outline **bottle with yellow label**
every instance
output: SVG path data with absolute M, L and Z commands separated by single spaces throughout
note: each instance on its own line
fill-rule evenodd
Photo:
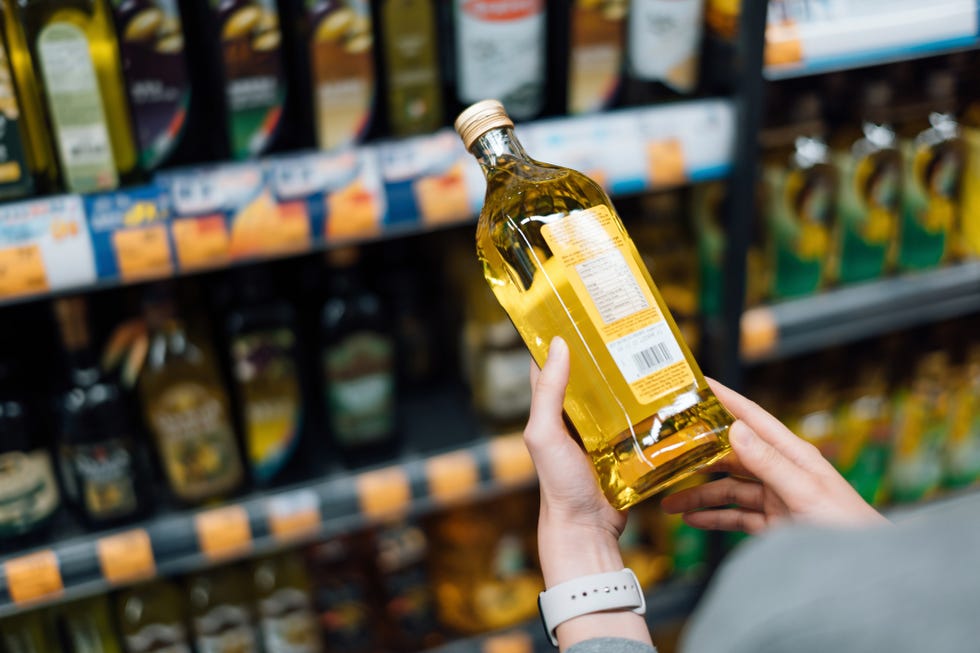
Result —
M 598 184 L 577 171 L 531 160 L 513 133 L 513 125 L 499 101 L 480 101 L 462 113 L 455 124 L 467 148 L 477 158 L 487 178 L 487 192 L 477 231 L 477 250 L 487 282 L 517 328 L 539 366 L 544 364 L 551 339 L 560 335 L 570 348 L 571 373 L 564 406 L 595 466 L 607 499 L 618 508 L 626 508 L 726 455 L 730 449 L 726 435 L 733 418 L 712 393 L 607 195 Z
M 978 92 L 980 88 L 980 77 L 976 63 L 978 60 L 975 55 L 964 65 L 958 66 L 957 70 L 962 89 L 966 89 L 967 97 L 960 116 L 961 130 L 966 150 L 966 157 L 963 175 L 965 180 L 974 180 L 980 177 L 980 96 Z M 957 250 L 961 257 L 980 257 L 980 184 L 972 183 L 963 183 L 960 196 L 961 208 Z
M 44 89 L 45 106 L 60 164 L 62 182 L 67 190 L 74 192 L 90 192 L 115 189 L 136 169 L 137 151 L 127 101 L 117 41 L 107 0 L 22 0 L 11 4 L 13 17 L 22 25 L 35 69 L 35 74 Z
M 945 485 L 952 487 L 963 487 L 980 479 L 980 342 L 974 342 L 969 345 L 966 354 L 953 379 L 950 411 L 951 421 L 949 439 L 945 452 Z
M 36 115 L 29 118 L 24 115 L 24 107 L 19 97 L 11 61 L 12 57 L 8 39 L 0 35 L 0 114 L 4 127 L 0 135 L 0 199 L 21 197 L 30 195 L 34 192 L 36 167 L 32 160 L 34 152 L 30 149 L 26 121 L 40 119 Z

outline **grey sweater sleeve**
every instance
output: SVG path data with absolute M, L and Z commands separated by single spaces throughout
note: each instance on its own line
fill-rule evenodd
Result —
M 860 530 L 828 530 L 789 527 L 747 543 L 724 563 L 691 618 L 681 649 L 685 653 L 825 653 L 829 651 L 909 653 L 955 653 L 976 649 L 980 628 L 980 495 L 972 494 L 909 513 L 891 526 Z
M 588 640 L 578 643 L 568 648 L 565 653 L 657 653 L 654 648 L 644 643 L 629 639 L 610 637 L 602 637 Z

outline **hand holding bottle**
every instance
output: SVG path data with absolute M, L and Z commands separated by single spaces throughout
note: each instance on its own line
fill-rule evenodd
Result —
M 709 380 L 712 389 L 725 406 L 739 420 L 731 427 L 730 440 L 735 453 L 708 469 L 717 472 L 729 472 L 728 477 L 677 492 L 663 500 L 662 507 L 668 513 L 683 513 L 685 521 L 692 526 L 704 529 L 735 530 L 756 534 L 782 521 L 795 521 L 834 527 L 860 526 L 888 523 L 884 517 L 864 501 L 813 445 L 799 438 L 760 406 L 714 380 Z

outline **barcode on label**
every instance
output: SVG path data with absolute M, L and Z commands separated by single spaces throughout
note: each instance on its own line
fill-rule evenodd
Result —
M 607 346 L 614 360 L 628 383 L 633 383 L 684 359 L 678 344 L 666 322 L 661 321 L 611 342 Z

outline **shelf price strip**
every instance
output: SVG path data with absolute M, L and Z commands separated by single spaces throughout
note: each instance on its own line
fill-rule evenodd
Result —
M 156 566 L 150 537 L 146 531 L 140 528 L 101 538 L 96 543 L 97 553 L 103 577 L 111 584 L 122 584 L 152 578 L 156 575 Z
M 411 502 L 411 486 L 405 470 L 400 466 L 394 466 L 360 474 L 356 480 L 357 493 L 361 510 L 364 516 L 371 518 L 379 518 L 406 511 Z
M 55 598 L 63 593 L 64 587 L 59 564 L 56 554 L 50 550 L 45 550 L 9 560 L 4 563 L 4 572 L 6 577 L 8 592 L 15 603 L 19 604 L 32 602 L 41 599 Z
M 321 526 L 322 522 L 319 497 L 313 490 L 298 490 L 273 497 L 267 501 L 267 515 L 270 533 L 278 540 L 291 540 L 317 533 Z
M 252 535 L 248 514 L 245 508 L 239 505 L 233 505 L 198 513 L 195 517 L 195 525 L 200 551 L 210 560 L 221 560 L 248 552 L 252 545 Z
M 473 492 L 479 482 L 479 473 L 476 461 L 469 451 L 461 450 L 440 455 L 430 458 L 425 465 L 425 471 L 431 496 L 441 501 L 452 501 L 466 496 Z

